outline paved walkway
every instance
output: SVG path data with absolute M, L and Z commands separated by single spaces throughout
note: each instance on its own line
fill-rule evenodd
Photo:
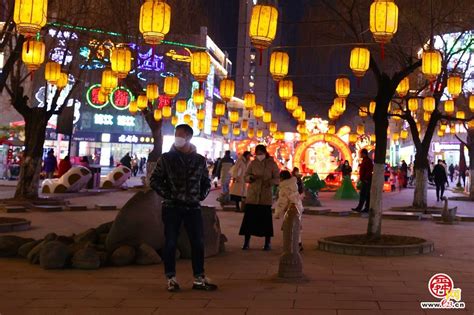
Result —
M 262 239 L 252 239 L 250 251 L 241 251 L 242 239 L 237 233 L 243 214 L 231 212 L 220 212 L 222 230 L 228 236 L 227 253 L 207 260 L 207 273 L 221 288 L 216 292 L 195 292 L 189 289 L 192 281 L 190 261 L 182 260 L 178 262 L 179 279 L 184 289 L 181 293 L 171 294 L 165 291 L 162 270 L 163 266 L 110 268 L 93 271 L 65 270 L 48 272 L 19 259 L 0 259 L 0 314 L 161 314 L 337 314 L 341 315 L 364 314 L 446 314 L 446 311 L 422 311 L 419 305 L 419 301 L 437 301 L 427 291 L 427 282 L 434 273 L 442 272 L 451 275 L 456 287 L 462 289 L 462 299 L 467 305 L 467 310 L 454 312 L 458 314 L 474 314 L 474 223 L 463 223 L 453 226 L 438 225 L 431 221 L 404 221 L 384 220 L 383 233 L 411 235 L 424 237 L 435 241 L 435 252 L 424 256 L 390 258 L 345 256 L 321 252 L 315 249 L 319 238 L 331 235 L 365 233 L 368 219 L 342 217 L 304 216 L 303 242 L 305 246 L 304 256 L 304 271 L 308 281 L 300 283 L 290 283 L 280 282 L 275 279 L 279 256 L 282 250 L 281 221 L 275 221 L 275 235 L 272 252 L 261 252 Z M 61 233 L 75 233 L 115 218 L 116 212 L 89 211 L 85 212 L 42 213 L 14 214 L 32 218 L 34 230 L 17 234 L 38 237 L 50 231 Z M 124 202 L 131 192 L 118 192 L 100 196 L 93 196 L 81 201 L 95 203 L 100 198 L 119 205 Z M 412 192 L 386 194 L 385 207 L 409 204 Z M 334 209 L 345 209 L 354 203 L 345 201 L 333 201 L 330 194 L 322 194 L 323 204 Z M 456 202 L 464 212 L 474 212 L 472 204 Z M 213 203 L 218 192 L 214 192 L 205 203 Z

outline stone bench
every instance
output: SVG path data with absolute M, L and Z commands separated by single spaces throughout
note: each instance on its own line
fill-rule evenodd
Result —
M 316 207 L 305 207 L 303 214 L 310 215 L 326 215 L 330 213 L 331 211 L 331 209 Z
M 23 206 L 5 206 L 4 208 L 6 213 L 22 213 L 27 212 L 27 208 Z
M 86 211 L 88 210 L 87 206 L 83 205 L 70 205 L 66 208 L 70 211 Z
M 45 212 L 59 212 L 63 211 L 63 207 L 58 205 L 33 205 L 35 206 L 31 209 L 34 211 Z
M 385 211 L 387 212 L 383 212 L 383 218 L 387 219 L 400 220 L 420 220 L 422 219 L 422 215 L 421 213 L 411 212 L 401 212 L 389 211 Z
M 340 216 L 338 217 L 352 216 L 350 215 L 354 212 L 353 211 L 347 210 L 343 210 L 341 211 L 331 211 L 327 214 L 330 216 Z
M 98 204 L 96 204 L 95 207 L 97 210 L 106 211 L 112 211 L 117 210 L 117 206 L 115 205 Z

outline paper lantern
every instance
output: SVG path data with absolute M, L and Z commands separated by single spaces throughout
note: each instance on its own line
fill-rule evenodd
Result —
M 392 114 L 395 116 L 392 116 L 393 120 L 397 121 L 401 120 L 400 114 L 401 116 L 402 114 L 402 113 L 401 109 L 394 109 L 392 112 Z
M 374 134 L 370 135 L 370 139 L 371 143 L 375 143 L 376 141 L 376 136 L 377 135 Z
M 360 125 L 357 125 L 356 131 L 358 135 L 363 135 L 365 132 L 365 126 L 362 124 L 358 124 Z
M 247 119 L 243 119 L 241 123 L 241 130 L 244 131 L 244 132 L 248 130 L 249 125 L 249 121 Z
M 409 77 L 406 77 L 401 80 L 396 89 L 397 92 L 400 97 L 402 97 L 406 96 L 409 90 L 410 86 L 410 84 Z
M 147 99 L 146 95 L 139 95 L 137 99 L 137 104 L 139 109 L 142 110 L 146 109 L 148 106 L 148 97 Z
M 221 129 L 221 133 L 224 135 L 228 135 L 229 133 L 229 125 L 222 125 Z
M 334 103 L 335 109 L 341 114 L 345 112 L 346 108 L 346 99 L 342 97 L 337 97 L 336 99 L 335 97 Z
M 410 98 L 408 101 L 408 107 L 409 111 L 412 111 L 413 112 L 418 110 L 418 99 L 414 98 Z
M 457 111 L 456 114 L 456 118 L 459 119 L 464 119 L 466 118 L 465 113 L 464 111 Z
M 280 80 L 278 84 L 278 90 L 280 98 L 284 101 L 286 101 L 292 97 L 293 95 L 293 81 L 289 80 Z
M 215 109 L 215 115 L 219 117 L 224 116 L 225 114 L 225 109 L 226 111 L 225 104 L 221 103 L 217 103 Z
M 204 103 L 205 99 L 205 93 L 203 89 L 195 89 L 193 93 L 193 101 L 195 105 L 201 105 Z
M 155 109 L 154 112 L 154 120 L 156 121 L 160 121 L 162 118 L 162 114 L 161 110 L 157 109 Z
M 219 118 L 215 117 L 213 117 L 211 122 L 211 126 L 214 127 L 218 127 L 219 125 Z
M 259 119 L 263 117 L 265 112 L 264 113 L 264 109 L 263 105 L 257 104 L 255 108 L 253 113 L 255 118 Z
M 339 98 L 346 98 L 350 93 L 350 82 L 348 78 L 346 77 L 338 77 L 340 78 L 336 79 L 335 85 L 336 93 L 337 94 Z
M 15 0 L 14 10 L 13 15 L 13 19 L 16 25 L 17 31 L 26 37 L 32 37 L 40 32 L 41 28 L 45 26 L 47 22 L 48 0 Z
M 299 123 L 297 126 L 296 130 L 301 134 L 302 133 L 306 133 L 307 131 L 306 124 L 304 123 Z
M 196 116 L 199 121 L 203 121 L 205 118 L 205 110 L 201 109 L 197 111 L 197 115 Z
M 442 58 L 441 53 L 437 50 L 427 50 L 423 52 L 422 57 L 422 72 L 428 80 L 433 81 L 435 80 L 437 76 L 441 73 L 442 67 Z
M 306 134 L 300 134 L 300 141 L 302 142 L 306 142 L 308 138 L 308 134 L 304 133 Z
M 25 64 L 29 71 L 35 71 L 41 66 L 45 59 L 45 44 L 41 41 L 29 39 L 24 42 L 22 48 L 22 60 Z
M 100 104 L 102 104 L 106 103 L 108 96 L 108 92 L 104 90 L 101 87 L 97 96 L 97 99 Z
M 232 123 L 237 123 L 239 120 L 239 112 L 234 110 L 230 110 L 228 115 L 229 117 L 229 121 Z
M 272 115 L 271 112 L 264 112 L 263 119 L 262 119 L 264 123 L 270 123 L 272 119 Z
M 117 47 L 112 49 L 111 54 L 110 60 L 112 69 L 120 79 L 126 78 L 132 67 L 132 58 L 131 51 L 126 47 Z
M 129 112 L 133 115 L 137 113 L 138 109 L 137 101 L 136 100 L 132 100 L 130 103 L 129 108 Z
M 280 131 L 276 131 L 274 136 L 275 140 L 280 141 L 284 140 L 285 135 L 284 132 Z
M 356 77 L 363 77 L 368 69 L 369 69 L 370 61 L 370 51 L 366 48 L 360 47 L 356 47 L 351 50 L 350 61 L 350 67 Z
M 186 113 L 183 117 L 183 120 L 185 124 L 191 125 L 192 119 L 191 115 L 187 114 Z
M 447 123 L 445 122 L 441 122 L 439 128 L 441 130 L 444 132 L 447 128 Z
M 234 136 L 240 136 L 241 130 L 241 129 L 237 127 L 233 127 L 233 132 L 232 132 Z
M 255 131 L 252 127 L 252 129 L 249 129 L 247 133 L 247 134 L 249 138 L 253 138 L 255 135 Z
M 446 113 L 453 113 L 455 108 L 454 104 L 454 100 L 446 100 L 444 104 L 444 109 Z
M 278 127 L 277 123 L 273 122 L 269 123 L 269 130 L 272 134 L 273 133 L 277 132 L 278 128 Z
M 453 122 L 451 125 L 450 123 L 450 134 L 456 134 L 456 126 Z
M 45 79 L 48 83 L 53 84 L 54 84 L 59 80 L 61 73 L 61 66 L 60 64 L 56 62 L 51 61 L 46 63 L 45 68 Z
M 69 77 L 67 73 L 61 72 L 59 79 L 56 83 L 56 87 L 61 90 L 62 89 L 66 87 L 68 85 Z
M 198 124 L 198 128 L 199 130 L 203 130 L 204 128 L 204 121 L 202 120 L 200 120 L 196 123 Z
M 398 8 L 396 4 L 391 0 L 374 0 L 370 7 L 370 30 L 372 33 L 376 42 L 384 44 L 384 43 L 388 43 L 397 31 L 398 25 Z
M 408 138 L 408 131 L 404 129 L 403 130 L 402 129 L 400 133 L 400 137 L 403 141 L 404 140 Z
M 251 110 L 255 107 L 256 103 L 256 97 L 254 93 L 248 92 L 249 93 L 245 93 L 244 98 L 244 106 L 246 110 Z
M 274 6 L 268 5 L 254 5 L 252 9 L 250 24 L 249 29 L 249 36 L 253 45 L 258 49 L 262 50 L 267 48 L 270 46 L 276 35 L 277 28 L 278 22 L 278 10 Z
M 440 130 L 439 129 L 437 133 L 438 137 L 442 138 L 443 136 L 444 138 L 444 133 L 445 135 L 444 131 Z
M 369 110 L 367 106 L 361 106 L 359 109 L 359 116 L 363 118 L 363 117 L 367 117 L 368 116 L 368 112 Z
M 153 102 L 158 99 L 159 95 L 159 89 L 158 85 L 154 83 L 151 83 L 147 85 L 146 90 L 146 95 L 149 100 Z
M 467 123 L 468 129 L 472 129 L 470 130 L 474 129 L 474 120 L 471 120 Z
M 375 112 L 376 107 L 376 103 L 375 101 L 371 101 L 369 104 L 369 111 L 371 115 L 372 113 L 372 116 Z
M 400 133 L 396 132 L 395 131 L 392 135 L 392 140 L 394 141 L 398 141 L 400 138 Z
M 423 121 L 428 122 L 431 118 L 431 112 L 424 112 L 423 117 Z
M 184 113 L 186 111 L 187 107 L 187 101 L 184 99 L 180 99 L 176 101 L 176 112 L 179 113 Z
M 469 98 L 469 108 L 473 113 L 474 111 L 474 95 L 470 95 Z
M 190 71 L 196 80 L 202 82 L 206 80 L 210 72 L 211 59 L 208 53 L 204 51 L 199 51 L 192 53 L 191 59 L 190 70 Z
M 176 116 L 172 116 L 171 119 L 171 125 L 176 126 L 178 123 L 178 117 Z
M 233 80 L 229 79 L 225 79 L 220 82 L 220 95 L 223 100 L 227 102 L 231 100 L 234 95 L 235 89 L 235 83 Z
M 102 72 L 101 87 L 107 91 L 111 91 L 112 90 L 118 86 L 118 78 L 116 74 L 109 68 L 107 68 Z
M 328 125 L 328 128 L 327 133 L 330 134 L 335 134 L 336 132 L 336 126 L 334 125 Z
M 301 106 L 299 106 L 293 111 L 292 116 L 296 119 L 297 119 L 301 116 L 303 111 Z
M 291 112 L 293 112 L 298 106 L 299 100 L 297 96 L 291 96 L 286 102 L 286 109 Z
M 430 96 L 428 96 L 423 99 L 423 107 L 424 111 L 429 112 L 433 112 L 435 108 L 435 98 Z
M 162 117 L 166 119 L 170 118 L 172 115 L 172 110 L 171 106 L 163 106 L 162 109 Z
M 306 120 L 306 112 L 304 111 L 303 110 L 300 116 L 299 116 L 297 120 L 299 121 L 297 122 L 305 122 Z
M 263 136 L 263 130 L 261 129 L 257 129 L 256 134 L 256 135 L 258 138 L 262 138 Z
M 270 68 L 269 70 L 272 76 L 275 81 L 279 81 L 286 77 L 288 73 L 289 69 L 289 56 L 286 52 L 280 51 L 275 51 L 271 53 L 270 64 Z
M 164 92 L 168 97 L 173 98 L 179 93 L 179 85 L 180 83 L 178 78 L 176 77 L 169 76 L 165 78 L 164 83 Z
M 452 98 L 457 98 L 462 91 L 462 79 L 460 75 L 452 75 L 448 78 L 447 83 L 447 85 L 448 91 Z
M 160 44 L 170 29 L 171 13 L 171 8 L 165 1 L 161 0 L 147 0 L 141 5 L 139 24 L 140 31 L 143 35 L 144 40 L 147 44 L 154 45 Z
M 351 133 L 350 135 L 349 133 L 349 142 L 352 143 L 356 143 L 358 139 L 358 135 L 356 134 Z

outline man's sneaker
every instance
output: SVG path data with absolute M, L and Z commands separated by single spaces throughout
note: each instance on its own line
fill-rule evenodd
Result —
M 213 284 L 210 283 L 208 279 L 207 280 L 204 276 L 200 276 L 195 278 L 192 289 L 196 290 L 213 291 L 217 290 L 217 285 Z
M 168 279 L 168 285 L 167 290 L 170 292 L 175 292 L 180 290 L 180 287 L 178 282 L 177 281 L 176 277 L 173 277 Z

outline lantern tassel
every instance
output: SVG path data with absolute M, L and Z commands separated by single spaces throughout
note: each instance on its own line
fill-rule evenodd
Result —
M 385 54 L 384 43 L 380 43 L 381 49 L 381 56 L 382 60 L 384 60 Z

